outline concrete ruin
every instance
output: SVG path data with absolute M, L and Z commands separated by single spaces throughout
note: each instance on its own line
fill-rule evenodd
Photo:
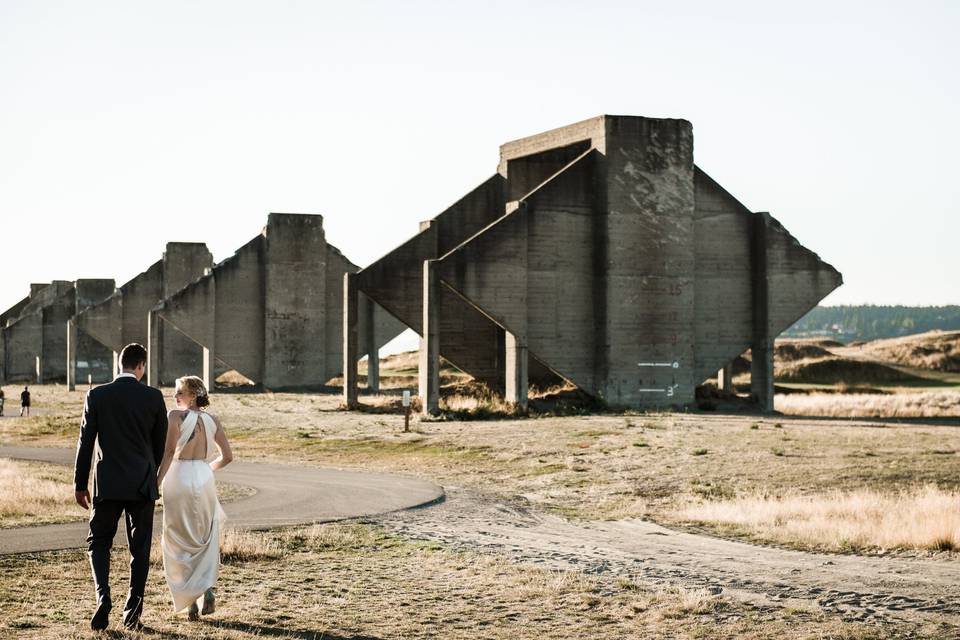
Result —
M 68 341 L 65 329 L 69 320 L 81 310 L 100 302 L 112 294 L 116 283 L 111 279 L 83 279 L 75 281 L 57 281 L 47 284 L 32 284 L 29 295 L 0 316 L 2 338 L 0 342 L 0 380 L 7 382 L 54 383 L 66 381 Z M 92 374 L 110 366 L 111 352 L 88 336 L 75 342 L 72 346 L 84 364 L 83 372 Z
M 110 369 L 92 376 L 92 382 L 105 382 L 112 378 L 116 370 L 116 357 L 125 345 L 134 342 L 148 345 L 148 315 L 155 306 L 169 296 L 203 276 L 213 265 L 212 255 L 204 243 L 171 242 L 167 244 L 161 259 L 118 289 L 100 303 L 87 307 L 74 316 L 67 325 L 68 343 L 80 345 L 87 335 L 112 352 Z M 158 326 L 156 339 L 157 351 L 157 373 L 159 384 L 172 384 L 177 377 L 199 371 L 203 362 L 203 348 L 171 326 L 161 322 Z M 72 391 L 77 381 L 86 382 L 88 378 L 83 375 L 82 359 L 76 350 L 69 348 L 67 355 L 67 384 Z
M 476 378 L 504 391 L 506 400 L 525 405 L 529 379 L 534 369 L 543 366 L 610 405 L 640 408 L 694 403 L 695 387 L 721 370 L 722 385 L 729 386 L 729 362 L 749 348 L 753 350 L 752 389 L 762 409 L 773 409 L 773 339 L 843 282 L 839 272 L 800 244 L 768 213 L 750 211 L 694 164 L 692 126 L 688 121 L 627 116 L 602 116 L 502 145 L 498 172 L 432 220 L 421 224 L 420 233 L 350 279 L 353 286 L 421 335 L 420 392 L 425 413 L 438 410 L 440 355 Z M 351 327 L 359 322 L 348 306 L 344 325 Z M 348 340 L 345 360 L 357 361 Z M 348 401 L 357 393 L 347 385 L 344 392 Z
M 342 373 L 344 276 L 359 269 L 326 241 L 321 215 L 271 213 L 263 231 L 201 278 L 164 299 L 150 311 L 148 383 L 157 386 L 160 364 L 157 358 L 160 323 L 169 323 L 202 347 L 203 361 L 198 370 L 211 390 L 217 369 L 233 369 L 253 382 L 270 390 L 318 387 Z M 359 327 L 358 358 L 369 353 L 372 374 L 367 385 L 376 390 L 377 349 L 406 328 L 378 307 L 359 297 L 356 301 L 363 313 Z

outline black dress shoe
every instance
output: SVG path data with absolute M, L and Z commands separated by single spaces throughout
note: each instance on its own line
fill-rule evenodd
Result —
M 126 628 L 131 629 L 137 629 L 142 627 L 140 620 L 143 608 L 143 597 L 129 597 L 125 605 L 123 616 L 123 623 Z
M 112 608 L 112 602 L 108 599 L 101 599 L 93 616 L 90 623 L 92 630 L 103 630 L 108 626 L 109 618 L 109 614 Z

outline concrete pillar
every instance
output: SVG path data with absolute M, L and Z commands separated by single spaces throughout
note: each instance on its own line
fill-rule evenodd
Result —
M 148 385 L 159 388 L 161 384 L 160 377 L 161 346 L 160 331 L 160 325 L 161 319 L 158 311 L 150 311 L 148 314 L 148 343 L 146 346 L 148 353 L 147 369 L 146 376 Z
M 505 339 L 505 400 L 510 403 L 514 403 L 523 408 L 527 408 L 528 398 L 528 351 L 525 339 L 507 331 L 504 335 Z
M 67 360 L 66 364 L 67 384 L 69 391 L 74 391 L 76 387 L 77 345 L 78 334 L 76 322 L 72 319 L 67 321 Z
M 436 414 L 439 410 L 439 370 L 440 366 L 439 345 L 439 282 L 437 276 L 435 261 L 426 259 L 423 264 L 423 334 L 420 341 L 419 368 L 419 391 L 423 415 Z
M 355 408 L 358 404 L 357 375 L 358 343 L 358 309 L 359 311 L 358 291 L 356 287 L 356 275 L 352 273 L 344 273 L 343 293 L 344 297 L 343 306 L 343 360 L 343 400 L 347 408 Z
M 42 360 L 41 356 L 35 356 L 35 374 L 36 384 L 40 385 L 43 384 L 42 367 Z
M 116 351 L 112 351 L 112 366 L 111 377 L 113 378 L 117 376 L 120 372 L 119 367 L 119 353 Z
M 718 389 L 723 392 L 732 393 L 734 390 L 732 380 L 732 363 L 728 363 L 718 371 Z
M 769 287 L 767 250 L 768 242 L 767 237 L 770 221 L 768 212 L 754 213 L 751 244 L 752 332 L 751 392 L 757 399 L 761 411 L 770 412 L 774 410 L 774 387 L 773 382 L 774 364 L 773 360 L 774 336 L 771 335 L 769 317 Z
M 324 384 L 327 367 L 327 310 L 326 295 L 327 247 L 321 216 L 269 213 L 263 256 L 264 308 L 263 385 L 268 388 L 294 387 L 309 384 Z M 335 325 L 340 319 L 336 314 L 330 320 Z
M 364 338 L 368 351 L 367 380 L 367 386 L 368 392 L 374 394 L 379 393 L 379 357 L 376 339 L 375 308 L 375 304 L 371 298 L 364 296 L 365 334 Z
M 213 358 L 210 349 L 206 347 L 202 347 L 202 378 L 205 386 L 209 393 L 214 392 L 215 375 L 213 368 Z

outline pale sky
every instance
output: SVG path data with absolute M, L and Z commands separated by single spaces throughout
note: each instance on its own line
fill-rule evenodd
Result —
M 960 304 L 960 182 L 956 157 L 960 144 L 960 2 L 474 2 L 185 2 L 0 0 L 0 310 L 26 296 L 30 282 L 112 276 L 120 286 L 159 258 L 166 241 L 205 241 L 219 262 L 259 232 L 269 211 L 323 214 L 327 240 L 363 267 L 415 233 L 418 221 L 432 217 L 495 172 L 500 143 L 604 113 L 687 118 L 694 126 L 696 162 L 751 209 L 771 211 L 800 241 L 843 272 L 845 283 L 824 304 Z

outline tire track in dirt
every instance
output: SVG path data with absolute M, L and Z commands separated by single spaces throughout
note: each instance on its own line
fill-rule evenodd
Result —
M 535 511 L 521 498 L 507 502 L 455 487 L 447 487 L 447 500 L 441 505 L 370 519 L 399 535 L 441 543 L 465 550 L 501 553 L 513 559 L 557 570 L 577 570 L 590 574 L 618 576 L 658 584 L 704 589 L 763 606 L 815 606 L 850 621 L 905 622 L 937 621 L 960 626 L 960 603 L 953 597 L 960 580 L 960 561 L 809 553 L 755 545 L 672 530 L 647 521 L 635 520 L 578 523 Z

